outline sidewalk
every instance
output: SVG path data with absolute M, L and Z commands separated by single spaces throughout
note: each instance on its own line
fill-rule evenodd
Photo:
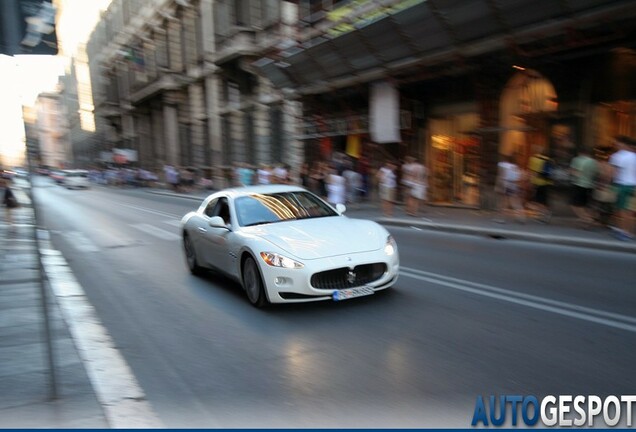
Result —
M 51 291 L 45 283 L 56 377 L 57 398 L 52 399 L 50 373 L 41 289 L 33 208 L 25 191 L 15 188 L 15 193 L 22 206 L 14 211 L 14 227 L 10 228 L 5 222 L 4 207 L 0 211 L 0 390 L 0 428 L 109 428 L 108 424 L 62 315 L 58 304 Z
M 381 213 L 379 204 L 368 202 L 358 204 L 347 206 L 346 215 L 353 218 L 371 219 L 385 225 L 413 227 L 421 229 L 481 236 L 501 240 L 519 240 L 619 252 L 636 253 L 636 242 L 623 242 L 613 237 L 608 229 L 601 227 L 589 230 L 578 228 L 575 217 L 554 217 L 547 225 L 533 220 L 529 220 L 524 224 L 509 221 L 503 224 L 494 221 L 501 219 L 498 214 L 492 211 L 427 205 L 423 208 L 419 217 L 407 216 L 402 206 L 395 206 L 393 217 L 386 217 Z M 200 201 L 214 191 L 196 191 L 188 193 L 177 193 L 164 189 L 148 189 L 149 193 L 181 197 L 193 200 Z

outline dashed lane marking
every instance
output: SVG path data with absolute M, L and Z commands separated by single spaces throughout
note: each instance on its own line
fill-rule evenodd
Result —
M 156 227 L 152 225 L 146 224 L 135 224 L 131 226 L 137 229 L 160 239 L 172 241 L 179 240 L 182 238 L 176 234 Z

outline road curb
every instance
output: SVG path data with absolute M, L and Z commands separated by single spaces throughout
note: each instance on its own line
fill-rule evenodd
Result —
M 375 221 L 381 224 L 405 227 L 416 227 L 422 229 L 439 231 L 444 232 L 488 237 L 502 240 L 509 239 L 560 245 L 567 246 L 590 248 L 597 250 L 602 250 L 627 253 L 636 253 L 636 244 L 628 243 L 620 243 L 609 241 L 582 239 L 555 235 L 539 234 L 498 229 L 483 227 L 478 227 L 463 225 L 434 223 L 385 218 L 376 218 Z

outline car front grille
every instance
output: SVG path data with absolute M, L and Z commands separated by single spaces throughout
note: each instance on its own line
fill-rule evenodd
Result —
M 318 289 L 342 289 L 366 285 L 380 279 L 386 271 L 387 267 L 385 263 L 374 263 L 370 264 L 359 265 L 352 269 L 345 267 L 317 273 L 311 276 L 311 286 Z

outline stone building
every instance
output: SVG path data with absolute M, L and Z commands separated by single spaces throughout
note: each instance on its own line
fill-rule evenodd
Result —
M 64 105 L 61 103 L 60 92 L 47 92 L 39 94 L 35 103 L 37 140 L 39 143 L 39 161 L 41 165 L 59 169 L 68 168 L 71 160 L 71 145 L 68 131 L 67 112 Z
M 283 92 L 273 88 L 267 79 L 257 74 L 252 65 L 253 61 L 275 48 L 287 44 L 294 36 L 297 5 L 293 2 L 270 0 L 114 0 L 93 32 L 87 45 L 88 62 L 92 79 L 97 131 L 103 138 L 106 147 L 130 149 L 137 152 L 139 166 L 157 171 L 165 164 L 199 169 L 203 176 L 215 176 L 221 186 L 231 164 L 244 161 L 253 164 L 281 162 L 296 166 L 304 157 L 294 129 L 300 110 L 297 102 L 283 97 Z

